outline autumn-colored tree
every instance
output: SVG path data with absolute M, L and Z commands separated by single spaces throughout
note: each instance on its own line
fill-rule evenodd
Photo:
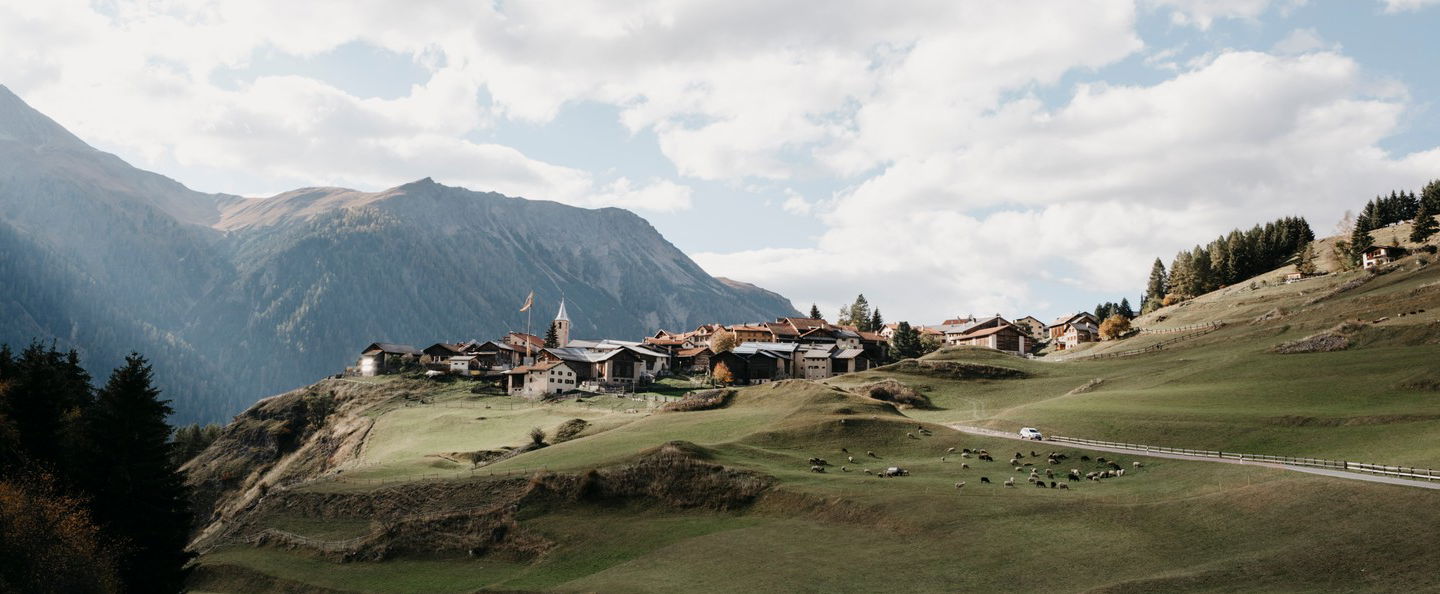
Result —
M 735 380 L 733 374 L 725 363 L 721 362 L 716 364 L 712 373 L 712 379 L 717 383 L 721 385 L 731 385 Z
M 1111 316 L 1103 321 L 1100 327 L 1100 332 L 1103 338 L 1111 340 L 1118 339 L 1129 332 L 1131 329 L 1131 323 L 1129 319 L 1117 314 Z
M 48 477 L 29 477 L 0 483 L 0 549 L 0 592 L 117 592 L 121 590 L 115 554 L 109 547 L 79 500 L 57 493 Z
M 737 337 L 733 332 L 723 329 L 713 333 L 710 339 L 710 347 L 713 352 L 717 354 L 733 350 L 737 344 Z

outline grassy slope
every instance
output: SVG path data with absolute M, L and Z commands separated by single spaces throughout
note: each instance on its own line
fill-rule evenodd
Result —
M 232 592 L 255 586 L 254 571 L 300 586 L 379 592 L 506 590 L 609 591 L 934 591 L 1043 589 L 1069 591 L 1407 591 L 1440 589 L 1440 540 L 1431 529 L 1440 519 L 1433 492 L 1246 467 L 1153 459 L 1131 476 L 1063 491 L 981 485 L 978 477 L 1021 477 L 1003 461 L 1019 444 L 951 433 L 934 425 L 935 437 L 908 438 L 917 423 L 967 422 L 1009 429 L 1025 424 L 1083 437 L 1440 466 L 1440 393 L 1401 386 L 1433 376 L 1440 351 L 1440 267 L 1408 268 L 1308 307 L 1304 303 L 1359 275 L 1349 272 L 1303 283 L 1221 291 L 1142 319 L 1141 326 L 1159 327 L 1222 319 L 1227 328 L 1163 352 L 1128 358 L 1064 363 L 1024 360 L 978 349 L 947 349 L 931 358 L 998 364 L 1028 371 L 1024 380 L 972 381 L 896 376 L 928 393 L 937 408 L 903 412 L 817 384 L 794 382 L 744 389 L 729 408 L 693 413 L 625 414 L 625 401 L 601 401 L 597 409 L 506 409 L 507 398 L 474 399 L 440 390 L 428 404 L 383 413 L 363 454 L 395 474 L 435 467 L 428 453 L 522 444 L 529 427 L 581 416 L 595 423 L 581 438 L 499 462 L 495 471 L 577 471 L 619 463 L 668 440 L 683 439 L 708 447 L 718 463 L 767 473 L 779 479 L 777 490 L 748 511 L 724 513 L 656 507 L 638 500 L 622 506 L 572 504 L 528 515 L 522 523 L 558 544 L 536 563 L 449 557 L 338 564 L 289 550 L 222 547 L 201 560 L 215 570 L 201 589 Z M 1271 355 L 1272 345 L 1322 331 L 1347 318 L 1372 319 L 1424 307 L 1426 315 L 1398 318 L 1361 332 L 1352 350 L 1300 355 Z M 362 519 L 319 520 L 278 513 L 264 524 L 320 538 L 345 538 L 365 529 Z M 914 476 L 889 481 L 840 470 L 844 446 L 857 456 L 856 468 L 904 465 Z M 1002 460 L 962 471 L 959 458 L 939 459 L 951 447 L 987 447 Z M 1091 347 L 1095 352 L 1132 349 L 1165 337 L 1143 337 Z M 882 371 L 834 379 L 842 387 L 895 375 Z M 819 455 L 836 465 L 825 475 L 808 472 L 807 457 Z M 1250 321 L 1279 307 L 1284 318 L 1253 325 Z M 1088 393 L 1066 394 L 1096 378 L 1105 380 Z M 366 487 L 319 483 L 315 489 Z M 455 401 L 483 409 L 446 407 Z
M 617 507 L 577 504 L 527 519 L 525 523 L 560 545 L 535 564 L 461 558 L 404 559 L 380 563 L 333 564 L 297 552 L 227 547 L 204 557 L 212 567 L 241 566 L 303 584 L 358 591 L 471 591 L 478 589 L 597 591 L 940 591 L 1015 589 L 1040 584 L 1051 590 L 1123 589 L 1211 590 L 1237 588 L 1284 591 L 1383 586 L 1440 587 L 1429 567 L 1440 559 L 1434 547 L 1405 557 L 1387 554 L 1396 542 L 1423 542 L 1432 538 L 1424 528 L 1440 519 L 1432 494 L 1411 489 L 1359 484 L 1255 468 L 1156 460 L 1129 476 L 1103 483 L 1080 483 L 1070 492 L 979 484 L 982 474 L 998 482 L 1015 474 L 1003 460 L 962 471 L 959 458 L 939 459 L 946 447 L 985 447 L 1008 456 L 1020 444 L 937 431 L 933 437 L 908 438 L 916 423 L 881 406 L 816 384 L 794 383 L 745 389 L 730 408 L 705 412 L 657 414 L 501 463 L 512 468 L 586 468 L 609 464 L 679 435 L 712 449 L 719 463 L 767 472 L 781 480 L 780 493 L 742 514 L 660 509 L 639 504 Z M 844 465 L 839 448 L 874 450 L 881 459 L 861 459 L 861 466 L 903 465 L 914 472 L 912 477 L 884 481 L 856 472 L 809 473 L 805 459 L 815 454 Z M 307 528 L 293 518 L 275 518 L 271 524 L 295 531 Z M 204 589 L 226 590 L 226 583 L 205 583 Z
M 1362 286 L 1309 306 L 1306 302 L 1366 273 L 1350 272 L 1290 285 L 1272 283 L 1259 289 L 1235 288 L 1206 295 L 1184 306 L 1167 308 L 1139 320 L 1142 327 L 1173 327 L 1215 320 L 1227 322 L 1226 328 L 1156 353 L 1121 358 L 1064 362 L 1028 361 L 973 349 L 947 349 L 931 358 L 998 363 L 1028 370 L 1034 377 L 1020 381 L 956 382 L 879 371 L 835 379 L 838 385 L 853 385 L 889 376 L 923 388 L 940 409 L 910 413 L 918 418 L 938 422 L 971 422 L 1008 430 L 1029 424 L 1057 434 L 1152 444 L 1440 467 L 1440 401 L 1438 392 L 1404 385 L 1419 380 L 1440 381 L 1440 265 L 1416 270 L 1412 258 L 1403 270 L 1380 276 Z M 1347 319 L 1373 320 L 1387 315 L 1392 319 L 1359 332 L 1351 348 L 1340 352 L 1281 355 L 1268 352 L 1275 345 L 1326 330 Z M 1092 353 L 1137 349 L 1175 335 L 1153 335 L 1097 345 Z M 1286 313 L 1280 319 L 1258 323 L 1252 321 L 1276 308 Z M 1069 393 L 1096 378 L 1104 382 L 1086 393 Z M 1426 313 L 1402 318 L 1396 314 L 1419 309 Z

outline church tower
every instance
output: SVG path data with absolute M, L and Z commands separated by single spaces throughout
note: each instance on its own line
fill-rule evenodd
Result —
M 562 298 L 558 312 L 553 322 L 556 330 L 557 338 L 557 342 L 560 347 L 564 347 L 568 345 L 570 338 L 571 323 L 566 311 L 564 299 Z

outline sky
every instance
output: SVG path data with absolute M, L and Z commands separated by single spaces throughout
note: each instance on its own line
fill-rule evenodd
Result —
M 830 314 L 862 292 L 888 319 L 930 323 L 961 314 L 1051 317 L 1125 297 L 1137 302 L 1152 262 L 1228 231 L 1285 216 L 1302 215 L 1324 237 L 1346 211 L 1392 189 L 1415 189 L 1440 175 L 1440 0 L 1255 0 L 855 1 L 729 0 L 554 1 L 216 0 L 174 1 L 0 0 L 0 82 L 91 144 L 199 190 L 264 197 L 307 185 L 379 190 L 429 176 L 443 184 L 588 207 L 622 207 L 636 212 L 712 274 L 754 283 Z

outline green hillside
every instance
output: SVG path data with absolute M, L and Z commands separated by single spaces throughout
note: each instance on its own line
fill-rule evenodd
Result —
M 923 359 L 818 383 L 790 381 L 733 390 L 720 408 L 687 412 L 660 411 L 658 404 L 608 396 L 546 404 L 469 393 L 468 386 L 399 378 L 332 380 L 263 402 L 237 420 L 211 449 L 191 463 L 191 480 L 220 513 L 196 544 L 205 551 L 192 583 L 201 591 L 314 590 L 385 592 L 554 591 L 654 592 L 703 591 L 1276 591 L 1426 590 L 1440 588 L 1440 553 L 1430 527 L 1440 520 L 1435 491 L 1331 478 L 1267 468 L 1118 455 L 963 434 L 946 425 L 977 425 L 1009 431 L 1031 425 L 1053 434 L 1170 446 L 1440 467 L 1440 272 L 1422 253 L 1378 274 L 1349 270 L 1285 285 L 1283 269 L 1141 317 L 1137 327 L 1160 330 L 1222 323 L 1212 332 L 1143 334 L 1033 360 L 972 348 L 943 349 Z M 895 379 L 927 396 L 934 406 L 902 409 L 859 394 L 880 379 Z M 1101 455 L 1116 460 L 1127 474 L 1101 481 L 1066 482 L 1066 470 L 1102 471 Z M 1068 489 L 1036 488 L 1026 480 L 1031 469 L 1054 470 Z M 996 462 L 960 457 L 961 448 L 987 449 Z M 549 446 L 528 446 L 532 427 L 545 431 Z M 880 479 L 873 473 L 902 466 L 910 476 Z M 811 457 L 825 458 L 825 472 L 811 472 Z M 580 431 L 562 442 L 554 437 L 566 426 Z M 1067 455 L 1052 466 L 1048 452 Z

